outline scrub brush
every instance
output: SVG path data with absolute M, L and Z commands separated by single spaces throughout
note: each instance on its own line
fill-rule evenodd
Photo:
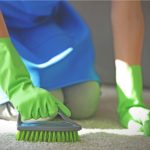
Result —
M 75 142 L 80 141 L 80 137 L 79 136 L 78 131 L 81 130 L 81 126 L 76 123 L 69 118 L 65 116 L 61 113 L 58 113 L 59 117 L 61 117 L 61 120 L 53 120 L 49 121 L 23 122 L 22 123 L 20 114 L 18 117 L 17 126 L 18 133 L 16 135 L 16 140 L 19 141 L 39 142 Z

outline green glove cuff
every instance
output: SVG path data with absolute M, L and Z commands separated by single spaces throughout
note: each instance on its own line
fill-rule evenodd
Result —
M 21 59 L 16 50 L 12 44 L 10 38 L 0 38 L 0 67 L 1 65 L 0 72 L 0 85 L 2 88 L 6 93 L 9 97 L 11 99 L 13 94 L 13 90 L 21 83 L 26 81 L 28 84 L 32 84 L 30 77 L 27 70 L 26 69 Z

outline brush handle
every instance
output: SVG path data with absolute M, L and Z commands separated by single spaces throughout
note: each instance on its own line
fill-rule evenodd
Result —
M 58 114 L 64 121 L 74 124 L 78 125 L 78 124 L 68 117 L 63 114 L 64 113 L 58 112 Z M 22 123 L 21 118 L 20 112 L 18 115 L 17 121 L 17 125 L 21 124 Z
M 58 112 L 58 115 L 65 121 L 78 125 L 78 124 L 68 117 L 63 114 L 64 113 Z
M 76 123 L 69 118 L 64 115 L 63 113 L 59 112 L 58 114 L 62 119 L 62 121 L 53 120 L 49 121 L 44 121 L 28 122 L 23 122 L 21 121 L 21 117 L 20 113 L 18 116 L 17 127 L 18 130 L 37 131 L 68 131 L 66 132 L 71 131 L 77 131 L 81 130 L 81 126 Z

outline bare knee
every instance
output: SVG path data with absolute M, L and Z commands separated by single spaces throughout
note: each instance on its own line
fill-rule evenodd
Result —
M 74 119 L 84 119 L 92 117 L 95 113 L 99 105 L 100 98 L 101 92 L 100 86 L 98 82 L 92 81 L 88 81 L 90 82 L 87 82 L 71 86 L 64 89 L 64 93 L 65 103 L 67 107 L 71 110 L 73 120 Z
M 95 114 L 97 110 L 98 106 L 95 106 L 95 107 L 87 109 L 84 109 L 83 107 L 82 111 L 79 111 L 75 110 L 75 112 L 72 108 L 71 111 L 72 115 L 71 116 L 72 119 L 80 119 L 78 120 L 85 119 L 92 118 Z

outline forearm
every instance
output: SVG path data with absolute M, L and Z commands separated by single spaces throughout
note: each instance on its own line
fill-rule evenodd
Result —
M 1 11 L 0 13 L 0 38 L 9 37 L 8 31 L 4 21 L 4 19 Z
M 141 56 L 143 44 L 144 32 L 144 21 L 143 14 L 140 1 L 115 1 L 113 0 L 112 3 L 111 15 L 112 21 L 113 38 L 114 42 L 115 59 L 118 60 L 124 61 L 126 63 L 130 65 L 137 65 L 141 64 Z

